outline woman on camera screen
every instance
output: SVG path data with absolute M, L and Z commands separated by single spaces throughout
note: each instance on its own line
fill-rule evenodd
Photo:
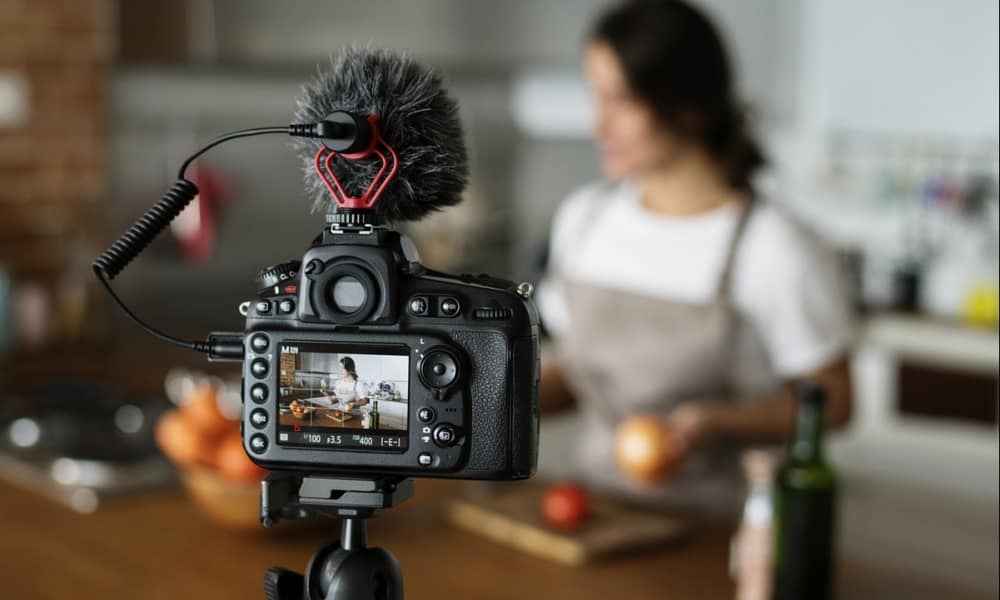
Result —
M 731 515 L 741 496 L 737 451 L 743 443 L 784 440 L 793 432 L 796 403 L 789 384 L 804 380 L 819 382 L 827 391 L 827 426 L 839 426 L 848 420 L 851 408 L 848 356 L 852 320 L 832 253 L 782 211 L 756 195 L 752 180 L 766 160 L 737 103 L 730 65 L 720 36 L 705 16 L 684 2 L 637 0 L 617 5 L 599 19 L 585 46 L 583 65 L 595 102 L 593 131 L 606 181 L 577 189 L 558 208 L 552 227 L 549 271 L 537 295 L 543 321 L 554 339 L 555 355 L 544 362 L 540 393 L 543 410 L 551 412 L 576 405 L 583 417 L 576 458 L 582 479 L 642 500 L 695 506 Z M 667 465 L 628 465 L 619 434 L 623 425 L 638 435 L 660 436 Z
M 346 412 L 356 407 L 368 404 L 368 400 L 358 378 L 355 362 L 350 356 L 345 356 L 339 359 L 340 367 L 340 379 L 335 383 L 333 397 L 328 393 L 325 388 L 321 388 L 321 392 L 326 399 L 332 402 L 335 398 Z

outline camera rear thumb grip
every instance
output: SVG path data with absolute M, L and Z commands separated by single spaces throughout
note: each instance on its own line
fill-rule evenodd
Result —
M 185 179 L 178 179 L 160 200 L 141 217 L 93 263 L 94 270 L 104 274 L 109 280 L 113 279 L 161 233 L 171 222 L 197 195 L 199 191 L 195 184 Z

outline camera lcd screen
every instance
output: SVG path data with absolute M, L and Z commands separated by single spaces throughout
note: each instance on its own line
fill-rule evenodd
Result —
M 280 348 L 278 445 L 376 451 L 403 451 L 408 447 L 409 350 L 406 346 L 370 345 L 336 345 L 305 343 L 283 343 Z

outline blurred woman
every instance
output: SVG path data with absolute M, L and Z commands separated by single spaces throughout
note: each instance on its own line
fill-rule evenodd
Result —
M 591 483 L 662 505 L 666 502 L 697 506 L 711 512 L 731 514 L 742 495 L 736 456 L 741 443 L 787 439 L 793 429 L 796 403 L 789 384 L 807 379 L 827 388 L 827 426 L 840 426 L 850 418 L 851 402 L 847 356 L 851 334 L 851 319 L 833 256 L 781 210 L 757 198 L 751 180 L 766 161 L 737 103 L 730 64 L 718 32 L 703 14 L 681 1 L 636 0 L 614 6 L 597 21 L 584 51 L 584 70 L 596 102 L 593 129 L 606 181 L 578 188 L 558 209 L 552 228 L 549 273 L 537 297 L 544 322 L 554 338 L 556 355 L 545 361 L 541 385 L 542 409 L 550 412 L 576 405 L 583 416 L 577 455 L 580 476 Z M 649 415 L 676 439 L 680 462 L 671 481 L 640 485 L 625 476 L 615 461 L 615 432 L 621 423 L 636 415 Z

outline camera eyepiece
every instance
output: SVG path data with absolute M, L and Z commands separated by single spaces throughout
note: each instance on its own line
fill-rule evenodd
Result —
M 331 284 L 331 296 L 332 302 L 335 308 L 345 313 L 351 314 L 359 310 L 364 304 L 367 298 L 367 293 L 364 286 L 359 279 L 352 275 L 344 275 Z
M 335 264 L 328 269 L 326 277 L 327 281 L 324 297 L 327 306 L 332 312 L 336 322 L 343 324 L 355 324 L 360 323 L 368 319 L 378 302 L 379 292 L 375 279 L 369 271 L 360 265 L 352 263 Z

